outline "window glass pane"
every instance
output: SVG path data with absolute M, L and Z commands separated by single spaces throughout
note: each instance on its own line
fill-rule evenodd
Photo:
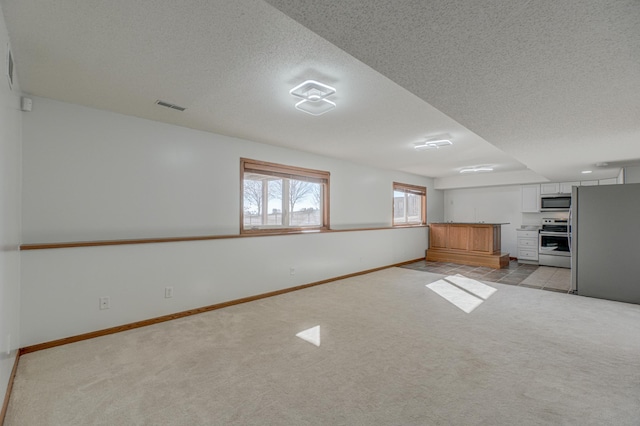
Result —
M 417 186 L 394 183 L 393 202 L 393 225 L 422 225 L 425 221 L 425 212 L 424 212 L 426 196 L 426 188 Z
M 421 204 L 422 206 L 421 199 L 422 197 L 415 194 L 406 194 L 406 204 L 405 208 L 406 212 L 406 223 L 421 223 Z
M 289 211 L 291 212 L 289 225 L 294 227 L 321 226 L 321 185 L 317 183 L 307 182 L 293 179 L 289 181 Z M 315 194 L 320 194 L 320 196 L 316 198 Z
M 244 218 L 244 226 L 249 227 L 263 224 L 262 223 L 262 213 L 264 205 L 263 202 L 263 181 L 257 178 L 248 176 L 245 175 L 244 184 L 244 210 L 243 214 Z
M 404 217 L 405 219 L 405 193 L 400 191 L 394 191 L 394 224 L 403 223 L 405 222 Z
M 268 208 L 268 221 L 264 224 L 271 226 L 283 226 L 283 203 L 282 188 L 284 179 L 275 178 L 271 177 L 267 177 L 268 181 L 268 193 L 269 197 Z
M 243 175 L 243 229 L 256 230 L 274 228 L 318 228 L 323 226 L 324 214 L 324 189 L 326 184 L 323 180 L 302 176 L 298 179 L 285 177 L 280 174 L 271 174 L 271 170 L 261 173 L 257 171 L 245 171 Z

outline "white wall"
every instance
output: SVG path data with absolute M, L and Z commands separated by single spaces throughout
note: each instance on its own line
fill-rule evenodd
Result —
M 427 223 L 436 222 L 440 222 L 444 220 L 444 197 L 445 191 L 439 190 L 434 190 L 428 189 L 427 198 L 427 202 L 428 206 L 427 211 Z
M 331 224 L 333 228 L 391 226 L 392 181 L 428 186 L 429 218 L 441 215 L 442 205 L 430 178 L 376 169 L 320 156 L 98 110 L 42 98 L 34 98 L 33 111 L 24 117 L 23 154 L 23 243 L 30 243 L 172 236 L 234 234 L 239 233 L 239 159 L 243 157 L 329 171 L 331 175 Z
M 388 230 L 327 233 L 190 242 L 24 251 L 23 255 L 22 314 L 22 345 L 26 346 L 177 312 L 326 279 L 424 256 L 427 227 Z M 98 298 L 104 296 L 111 297 L 111 310 L 98 310 Z M 165 299 L 163 289 L 168 286 L 174 287 L 174 298 Z M 294 275 L 290 275 L 290 267 L 295 269 Z
M 23 243 L 32 243 L 202 235 L 237 235 L 239 231 L 240 182 L 239 159 L 243 157 L 329 171 L 331 175 L 331 227 L 336 228 L 391 226 L 393 181 L 428 186 L 428 220 L 442 219 L 442 193 L 434 190 L 432 179 L 357 165 L 352 163 L 41 98 L 34 98 L 33 111 L 23 117 Z M 402 229 L 230 239 L 194 242 L 22 251 L 22 346 L 29 345 L 148 318 L 266 292 L 422 257 L 427 246 L 427 228 Z M 112 309 L 105 311 L 98 310 L 98 297 L 112 297 Z M 175 298 L 164 300 L 164 286 L 175 286 Z M 294 276 L 289 273 L 291 266 L 297 270 Z
M 19 101 L 17 81 L 14 81 L 14 93 L 10 91 L 6 74 L 6 49 L 8 37 L 3 14 L 0 8 L 0 52 L 1 56 L 0 87 L 0 401 L 4 400 L 7 385 L 17 352 L 19 341 L 20 270 L 20 253 L 18 249 L 20 242 L 20 143 L 21 113 L 19 109 Z
M 520 185 L 512 185 L 510 186 L 498 186 L 479 188 L 453 189 L 444 191 L 444 220 L 458 222 L 476 222 L 480 221 L 498 223 L 510 223 L 503 226 L 501 232 L 502 237 L 501 241 L 502 251 L 509 253 L 513 257 L 517 257 L 516 229 L 522 225 L 521 200 Z
M 548 181 L 548 179 L 530 170 L 520 170 L 507 172 L 458 174 L 454 176 L 450 176 L 434 179 L 435 188 L 444 190 L 448 189 L 471 188 L 478 188 L 494 186 L 503 186 L 521 184 L 543 183 Z

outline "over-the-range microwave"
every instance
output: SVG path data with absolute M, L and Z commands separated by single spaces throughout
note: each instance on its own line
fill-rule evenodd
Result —
M 540 195 L 540 212 L 550 212 L 569 211 L 571 206 L 571 194 L 556 194 L 552 195 Z

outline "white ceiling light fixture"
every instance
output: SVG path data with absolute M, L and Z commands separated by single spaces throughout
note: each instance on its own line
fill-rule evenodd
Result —
M 331 110 L 336 107 L 335 103 L 329 100 L 325 99 L 321 99 L 317 101 L 311 101 L 303 100 L 295 104 L 295 108 L 299 110 L 315 116 L 321 115 Z
M 589 174 L 593 172 L 590 170 L 584 170 L 580 172 L 583 174 Z
M 438 149 L 444 147 L 453 145 L 452 141 L 445 139 L 440 140 L 428 140 L 414 144 L 414 148 L 417 150 Z
M 290 90 L 290 94 L 297 97 L 310 101 L 318 101 L 332 95 L 336 93 L 336 89 L 332 87 L 314 80 L 307 80 Z
M 303 99 L 295 104 L 295 108 L 302 111 L 315 116 L 321 115 L 331 110 L 336 107 L 336 103 L 326 98 L 336 93 L 336 89 L 332 87 L 314 80 L 307 80 L 290 90 L 290 94 L 295 97 Z
M 493 167 L 484 166 L 480 166 L 478 167 L 473 167 L 465 168 L 460 170 L 460 173 L 467 173 L 486 172 L 490 172 L 494 170 Z

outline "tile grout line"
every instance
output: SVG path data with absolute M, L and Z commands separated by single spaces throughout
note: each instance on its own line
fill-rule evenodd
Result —
M 454 275 L 458 273 L 476 280 L 485 280 L 501 284 L 525 287 L 563 293 L 570 293 L 570 283 L 569 288 L 565 289 L 554 287 L 554 285 L 563 285 L 566 281 L 559 276 L 567 273 L 560 269 L 551 270 L 544 266 L 531 266 L 527 264 L 519 264 L 516 262 L 510 262 L 509 267 L 502 269 L 490 269 L 482 267 L 474 267 L 467 265 L 461 265 L 442 262 L 428 262 L 424 260 L 411 264 L 402 267 L 409 269 L 446 275 Z M 537 271 L 545 271 L 544 274 L 533 282 L 525 283 L 526 280 L 533 275 Z M 510 283 L 503 280 L 516 276 L 520 275 L 524 277 L 517 283 Z M 423 266 L 410 267 L 418 264 Z M 488 276 L 494 274 L 493 278 Z M 526 276 L 523 272 L 527 272 Z

